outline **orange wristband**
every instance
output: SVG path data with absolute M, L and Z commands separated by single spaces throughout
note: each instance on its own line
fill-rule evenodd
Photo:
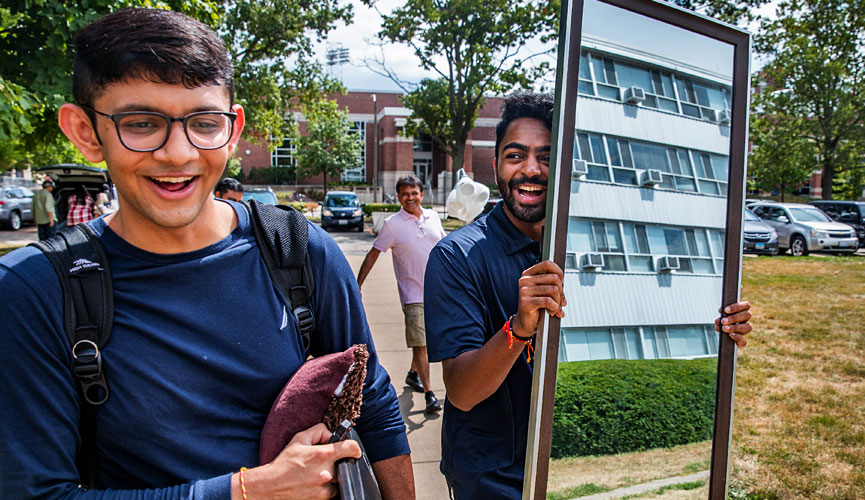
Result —
M 502 328 L 503 331 L 507 334 L 508 340 L 509 350 L 513 350 L 513 345 L 514 341 L 521 343 L 528 347 L 527 362 L 530 362 L 533 352 L 533 337 L 523 338 L 515 335 L 511 327 L 511 322 L 515 315 L 512 315 L 506 322 Z

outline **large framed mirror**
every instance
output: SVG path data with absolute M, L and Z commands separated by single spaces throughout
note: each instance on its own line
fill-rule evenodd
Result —
M 553 493 L 572 498 L 672 477 L 684 477 L 690 491 L 681 498 L 725 498 L 736 356 L 735 342 L 713 330 L 720 306 L 738 302 L 741 255 L 741 232 L 747 128 L 750 39 L 746 32 L 666 3 L 647 0 L 575 0 L 563 2 L 544 256 L 555 261 L 565 272 L 566 315 L 561 321 L 553 317 L 542 327 L 535 366 L 524 497 L 539 499 Z

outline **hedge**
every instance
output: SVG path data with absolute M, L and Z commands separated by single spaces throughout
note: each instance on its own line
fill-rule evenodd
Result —
M 578 456 L 615 454 L 657 448 L 664 448 L 712 439 L 717 358 L 704 358 L 692 360 L 604 360 L 560 363 L 558 369 L 553 424 L 551 456 L 555 458 Z
M 398 204 L 372 203 L 368 203 L 363 206 L 364 215 L 370 217 L 372 212 L 398 212 L 402 206 Z M 433 205 L 421 205 L 425 208 L 431 208 Z

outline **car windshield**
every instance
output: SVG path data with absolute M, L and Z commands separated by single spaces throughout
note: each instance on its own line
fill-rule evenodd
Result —
M 744 214 L 744 220 L 748 221 L 752 221 L 759 222 L 760 218 L 755 215 L 750 209 L 745 209 Z
M 788 209 L 796 222 L 831 222 L 831 220 L 819 210 L 815 208 L 792 207 Z
M 243 196 L 243 200 L 246 201 L 253 199 L 262 203 L 274 205 L 278 204 L 276 197 L 273 192 L 263 191 L 256 192 L 244 192 Z
M 326 202 L 326 206 L 330 207 L 343 208 L 354 208 L 358 207 L 358 201 L 356 196 L 342 195 L 343 196 L 338 195 L 334 196 L 328 196 Z

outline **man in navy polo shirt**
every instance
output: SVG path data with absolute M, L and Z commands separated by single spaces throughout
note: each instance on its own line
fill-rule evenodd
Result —
M 445 238 L 432 250 L 425 275 L 426 328 L 429 360 L 443 362 L 443 376 L 447 391 L 442 432 L 442 454 L 441 469 L 456 499 L 521 499 L 531 391 L 532 369 L 528 357 L 541 313 L 564 317 L 563 272 L 553 261 L 541 261 L 540 239 L 544 221 L 551 138 L 553 99 L 549 95 L 517 93 L 505 99 L 496 134 L 495 176 L 503 199 L 487 216 Z M 731 305 L 728 333 L 740 346 L 745 344 L 744 334 L 750 332 L 748 302 Z

